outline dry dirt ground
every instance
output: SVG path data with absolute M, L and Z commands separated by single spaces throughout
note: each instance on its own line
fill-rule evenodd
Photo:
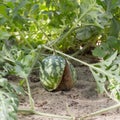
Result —
M 74 87 L 69 91 L 48 92 L 41 86 L 39 82 L 32 82 L 31 86 L 31 90 L 33 98 L 35 102 L 35 109 L 40 112 L 55 114 L 60 115 L 68 115 L 78 117 L 85 115 L 89 113 L 97 111 L 115 104 L 114 102 L 104 95 L 99 95 L 96 91 L 96 84 L 94 79 L 91 73 L 87 67 L 79 65 L 75 65 L 77 73 L 77 79 L 78 79 Z M 90 118 L 84 119 L 87 120 L 120 120 L 120 109 L 116 109 Z M 23 115 L 19 114 L 18 116 L 19 120 L 66 120 L 62 118 L 54 118 L 45 116 L 33 115 Z M 29 107 L 29 104 L 28 97 L 26 96 L 22 98 L 21 97 L 19 109 L 20 108 L 25 108 Z

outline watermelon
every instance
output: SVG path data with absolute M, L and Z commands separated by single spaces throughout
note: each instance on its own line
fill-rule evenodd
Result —
M 72 64 L 64 58 L 60 56 L 54 55 L 50 56 L 49 56 L 42 60 L 40 67 L 40 81 L 42 85 L 45 89 L 49 91 L 62 90 L 68 90 L 72 88 L 75 82 L 76 78 L 76 73 L 74 68 Z

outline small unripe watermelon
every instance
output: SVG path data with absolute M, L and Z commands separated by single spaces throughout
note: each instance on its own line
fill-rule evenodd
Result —
M 40 68 L 40 80 L 42 85 L 45 89 L 49 91 L 60 90 L 68 90 L 72 88 L 75 82 L 76 78 L 76 73 L 74 68 L 71 63 L 67 61 L 67 60 L 60 56 L 52 55 L 53 56 L 46 57 L 46 58 L 42 60 Z

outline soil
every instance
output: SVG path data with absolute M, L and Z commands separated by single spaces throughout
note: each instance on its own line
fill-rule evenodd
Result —
M 40 112 L 55 114 L 63 116 L 64 115 L 73 116 L 77 118 L 78 117 L 83 116 L 89 113 L 97 111 L 115 104 L 111 99 L 104 95 L 99 95 L 96 89 L 96 83 L 88 67 L 81 65 L 77 63 L 78 64 L 74 64 L 77 74 L 77 81 L 74 87 L 69 91 L 65 91 L 49 92 L 44 89 L 41 85 L 40 82 L 33 82 L 32 80 L 31 84 L 30 82 L 32 95 L 35 103 L 35 109 Z M 120 120 L 120 109 L 115 109 L 110 111 L 109 111 L 100 115 L 95 116 L 90 118 L 85 119 L 88 120 Z M 27 115 L 19 114 L 18 117 L 19 120 L 66 120 L 62 118 L 56 118 L 44 116 L 37 115 L 35 114 L 31 115 Z M 28 95 L 20 98 L 20 104 L 19 108 L 21 109 L 22 108 L 24 109 L 29 107 Z M 31 77 L 37 81 L 35 76 L 34 75 Z

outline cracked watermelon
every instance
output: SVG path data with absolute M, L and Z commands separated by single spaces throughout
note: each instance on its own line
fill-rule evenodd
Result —
M 53 55 L 52 56 L 46 57 L 46 58 L 42 60 L 40 68 L 40 80 L 42 85 L 45 89 L 49 91 L 60 90 L 68 90 L 72 88 L 75 82 L 76 78 L 76 73 L 74 68 L 72 64 L 62 57 L 61 56 Z

